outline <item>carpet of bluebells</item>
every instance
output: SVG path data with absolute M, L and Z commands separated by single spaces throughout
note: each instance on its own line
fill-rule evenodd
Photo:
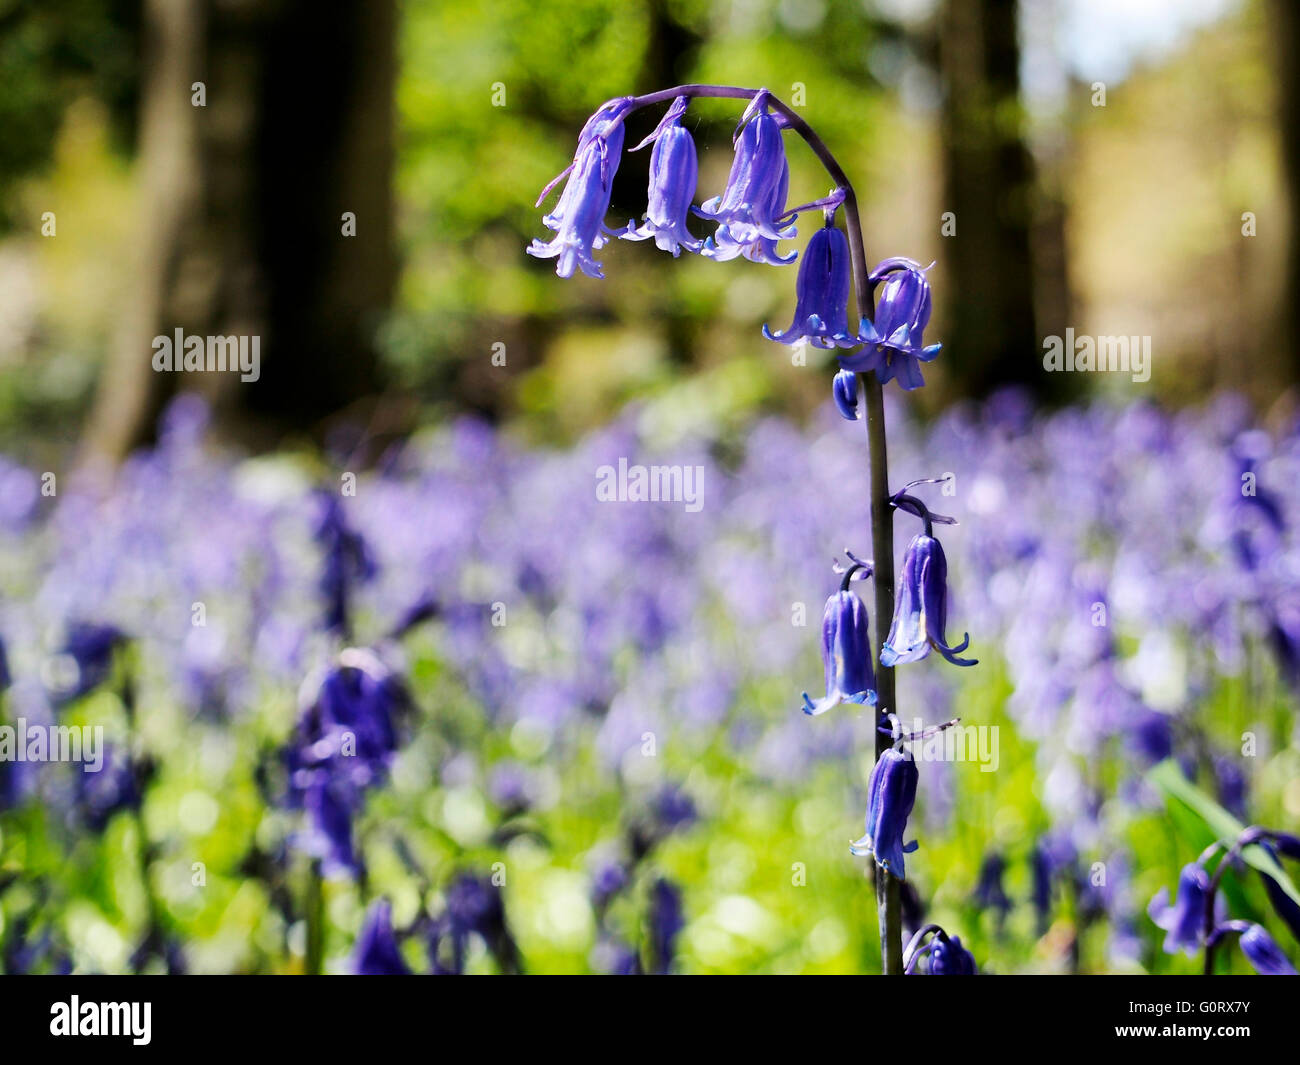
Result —
M 461 420 L 404 443 L 367 472 L 302 454 L 246 458 L 209 445 L 203 405 L 183 398 L 166 413 L 155 449 L 136 455 L 109 483 L 83 479 L 44 493 L 41 472 L 0 461 L 0 635 L 5 649 L 3 719 L 103 726 L 107 752 L 98 774 L 72 764 L 0 762 L 0 967 L 7 972 L 872 972 L 880 966 L 868 859 L 853 858 L 874 757 L 871 712 L 849 704 L 806 718 L 799 693 L 820 689 L 820 607 L 839 582 L 830 563 L 845 548 L 869 554 L 865 431 L 825 410 L 807 426 L 759 419 L 737 443 L 675 430 L 637 407 L 567 450 L 528 448 L 481 422 Z M 1232 820 L 1293 831 L 1300 818 L 1300 742 L 1294 716 L 1300 637 L 1300 428 L 1260 429 L 1232 396 L 1180 414 L 1101 404 L 1042 414 L 1011 392 L 920 426 L 890 397 L 893 478 L 949 477 L 932 502 L 960 523 L 941 530 L 951 575 L 950 631 L 969 632 L 981 669 L 900 669 L 898 703 L 903 720 L 997 727 L 997 761 L 923 761 L 904 899 L 908 929 L 933 920 L 958 933 L 985 972 L 1196 972 L 1199 960 L 1165 952 L 1147 905 Z M 597 501 L 595 470 L 620 461 L 703 466 L 704 505 Z M 1231 915 L 1262 923 L 1294 963 L 1300 947 L 1258 878 L 1243 865 L 1223 878 Z M 899 513 L 900 550 L 917 522 Z M 1235 950 L 1220 968 L 1251 971 Z

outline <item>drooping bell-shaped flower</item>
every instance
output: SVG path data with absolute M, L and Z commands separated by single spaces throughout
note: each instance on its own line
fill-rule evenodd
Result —
M 973 954 L 964 948 L 958 935 L 949 937 L 936 937 L 930 952 L 929 974 L 934 975 L 978 975 L 978 970 Z
M 74 808 L 77 815 L 88 827 L 97 832 L 101 832 L 116 813 L 125 810 L 138 810 L 151 771 L 148 763 L 136 762 L 124 748 L 105 744 L 101 751 L 102 762 L 98 771 L 75 774 Z
M 391 906 L 386 899 L 378 899 L 368 910 L 354 953 L 353 970 L 356 975 L 410 975 L 410 970 L 400 952 L 392 923 Z
M 947 607 L 947 575 L 946 558 L 940 542 L 926 532 L 913 537 L 904 557 L 891 628 L 881 652 L 880 665 L 888 666 L 919 661 L 933 648 L 952 664 L 963 666 L 976 665 L 978 660 L 958 658 L 969 644 L 969 634 L 955 647 L 949 646 L 945 636 Z
M 803 695 L 804 712 L 815 717 L 844 702 L 874 706 L 877 700 L 869 628 L 869 614 L 863 602 L 848 586 L 855 572 L 863 567 L 856 564 L 846 572 L 840 589 L 828 599 L 823 616 L 822 642 L 826 695 L 814 703 L 805 691 Z
M 363 791 L 344 780 L 334 781 L 321 774 L 312 778 L 298 797 L 306 814 L 306 824 L 303 831 L 292 836 L 295 846 L 320 861 L 322 872 L 328 878 L 359 877 L 365 868 L 354 844 L 353 833 L 353 818 L 362 803 Z
M 940 350 L 941 344 L 924 346 L 923 334 L 932 310 L 931 292 L 924 268 L 910 258 L 894 257 L 879 263 L 868 277 L 872 283 L 884 282 L 879 294 L 875 322 L 861 321 L 859 342 L 867 345 L 860 353 L 840 357 L 841 366 L 862 372 L 875 371 L 882 385 L 896 378 L 903 389 L 911 391 L 925 384 L 918 363 L 932 360 Z
M 61 705 L 86 695 L 106 681 L 111 674 L 116 650 L 127 641 L 126 633 L 112 625 L 86 622 L 69 623 L 59 654 L 56 668 L 51 670 L 50 695 L 56 704 Z
M 905 878 L 904 855 L 918 849 L 915 840 L 905 845 L 903 839 L 908 818 L 913 808 L 919 775 L 914 759 L 909 752 L 895 747 L 885 751 L 875 765 L 868 784 L 869 800 L 865 823 L 866 832 L 862 838 L 850 844 L 851 853 L 860 856 L 874 856 L 877 865 L 900 880 Z
M 319 587 L 325 602 L 324 625 L 326 630 L 347 638 L 351 630 L 351 603 L 355 586 L 375 578 L 376 570 L 374 556 L 365 538 L 352 527 L 348 520 L 339 493 L 321 489 L 316 496 L 320 508 L 313 536 L 323 553 Z
M 850 286 L 850 265 L 848 241 L 844 233 L 833 226 L 833 210 L 827 212 L 827 223 L 813 235 L 801 261 L 796 282 L 796 307 L 791 325 L 784 331 L 773 333 L 764 325 L 762 334 L 767 338 L 787 345 L 805 339 L 818 348 L 857 347 L 861 342 L 848 332 L 847 309 Z
M 1276 850 L 1288 858 L 1295 860 L 1300 860 L 1300 838 L 1294 835 L 1273 830 L 1264 830 L 1261 835 L 1266 836 Z
M 652 886 L 650 905 L 647 917 L 649 936 L 650 970 L 655 973 L 665 975 L 670 971 L 675 952 L 676 941 L 685 924 L 681 890 L 666 878 L 659 877 Z
M 1262 975 L 1300 975 L 1277 944 L 1262 926 L 1251 922 L 1240 936 L 1239 944 L 1247 959 L 1256 972 Z
M 647 211 L 642 225 L 635 227 L 630 223 L 621 238 L 638 241 L 653 238 L 657 247 L 678 257 L 683 246 L 690 252 L 700 252 L 704 243 L 692 236 L 686 224 L 696 189 L 698 174 L 697 152 L 692 136 L 680 123 L 688 103 L 688 97 L 678 97 L 654 132 L 632 150 L 636 151 L 653 141 L 654 145 L 651 156 Z
M 722 262 L 742 254 L 751 261 L 782 265 L 794 262 L 796 254 L 783 258 L 776 251 L 776 241 L 795 237 L 794 216 L 786 211 L 789 175 L 780 121 L 767 110 L 769 93 L 762 91 L 755 96 L 742 117 L 737 136 L 733 138 L 735 155 L 726 187 L 722 195 L 707 201 L 694 213 L 718 223 L 717 232 L 705 243 L 704 254 Z
M 1012 903 L 1004 888 L 1003 877 L 1006 865 L 1005 860 L 998 852 L 992 852 L 987 855 L 982 862 L 971 901 L 978 909 L 995 911 L 1000 923 L 1012 907 Z
M 542 222 L 557 234 L 549 243 L 534 239 L 526 251 L 537 258 L 557 258 L 556 274 L 568 279 L 577 267 L 590 277 L 603 278 L 602 266 L 593 260 L 593 251 L 604 246 L 613 232 L 603 225 L 609 206 L 613 180 L 619 164 L 624 140 L 624 120 L 632 98 L 621 98 L 608 102 L 590 118 L 582 131 L 573 163 L 544 189 L 539 204 L 558 180 L 568 174 L 568 179 L 555 211 L 545 216 Z
M 948 935 L 943 928 L 935 924 L 929 924 L 917 930 L 904 950 L 904 973 L 909 974 L 918 973 L 922 975 L 977 975 L 978 971 L 973 955 L 964 948 L 959 937 Z M 929 942 L 922 944 L 929 936 Z M 921 967 L 923 961 L 928 963 Z
M 1277 880 L 1261 871 L 1260 876 L 1264 883 L 1265 890 L 1275 911 L 1286 924 L 1296 938 L 1300 940 L 1300 907 L 1282 887 Z
M 295 835 L 295 844 L 321 861 L 326 876 L 358 875 L 363 867 L 352 841 L 352 821 L 363 802 L 365 791 L 385 777 L 398 744 L 398 724 L 409 703 L 404 683 L 372 650 L 349 647 L 341 652 L 336 665 L 313 675 L 303 684 L 298 726 L 285 754 L 289 775 L 291 805 L 307 812 L 305 831 Z
M 854 421 L 858 419 L 858 384 L 857 375 L 851 371 L 841 370 L 835 374 L 832 387 L 832 396 L 840 415 L 847 420 Z
M 1181 870 L 1175 901 L 1170 906 L 1168 888 L 1161 888 L 1148 904 L 1148 914 L 1156 925 L 1167 932 L 1162 949 L 1171 954 L 1181 951 L 1190 956 L 1198 952 L 1203 944 L 1207 894 L 1210 887 L 1210 876 L 1202 865 L 1194 861 Z
M 382 777 L 397 746 L 397 723 L 408 703 L 404 682 L 373 651 L 363 648 L 345 648 L 340 654 L 336 666 L 314 675 L 305 682 L 300 696 L 302 707 L 290 766 L 308 776 L 316 770 L 329 769 L 328 776 L 366 787 Z
M 506 973 L 519 972 L 519 958 L 517 946 L 507 924 L 504 904 L 500 889 L 489 876 L 463 871 L 455 877 L 446 889 L 446 906 L 444 912 L 436 918 L 429 929 L 428 946 L 435 974 L 460 974 L 464 972 L 471 942 L 474 938 L 481 939 Z

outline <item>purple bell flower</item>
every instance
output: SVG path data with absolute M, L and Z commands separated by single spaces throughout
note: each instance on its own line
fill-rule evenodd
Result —
M 795 237 L 794 215 L 786 211 L 789 173 L 779 120 L 767 111 L 768 92 L 757 93 L 742 117 L 737 136 L 732 138 L 736 152 L 727 185 L 722 195 L 711 199 L 695 210 L 699 216 L 719 223 L 716 234 L 705 242 L 704 255 L 725 262 L 742 254 L 751 261 L 783 266 L 796 260 L 796 252 L 782 259 L 776 251 L 776 241 Z
M 669 971 L 674 957 L 676 940 L 685 925 L 681 890 L 667 879 L 660 877 L 654 883 L 651 889 L 647 918 L 651 972 L 665 976 Z
M 999 854 L 995 852 L 987 855 L 981 865 L 975 889 L 972 895 L 972 904 L 982 910 L 994 910 L 1000 922 L 1012 907 L 1011 901 L 1004 888 L 1003 879 L 1005 868 L 1005 859 Z
M 490 877 L 463 872 L 456 875 L 446 888 L 446 910 L 433 924 L 428 938 L 435 974 L 460 974 L 464 972 L 471 939 L 475 937 L 482 940 L 505 972 L 516 973 L 520 972 L 520 961 L 517 947 L 507 925 L 504 902 L 499 888 Z
M 1168 933 L 1164 941 L 1163 951 L 1172 954 L 1180 950 L 1190 956 L 1198 952 L 1202 946 L 1206 907 L 1206 898 L 1210 885 L 1209 873 L 1199 864 L 1194 862 L 1187 865 L 1181 870 L 1175 902 L 1170 906 L 1168 899 L 1168 888 L 1163 888 L 1152 898 L 1147 911 L 1154 923 Z
M 355 584 L 372 580 L 378 570 L 367 541 L 349 526 L 339 494 L 321 489 L 317 494 L 320 510 L 314 535 L 323 552 L 323 563 L 320 581 L 320 589 L 325 600 L 324 625 L 327 631 L 347 637 L 350 632 L 351 600 Z
M 862 372 L 874 370 L 883 385 L 896 377 L 903 390 L 913 390 L 925 384 L 918 364 L 936 357 L 942 345 L 923 346 L 923 333 L 931 315 L 932 299 L 924 268 L 914 261 L 903 257 L 893 257 L 879 263 L 868 277 L 872 283 L 885 281 L 878 300 L 875 322 L 861 321 L 859 342 L 868 345 L 861 353 L 840 357 L 842 367 Z
M 799 268 L 796 284 L 796 307 L 790 328 L 773 334 L 765 324 L 762 333 L 767 339 L 786 344 L 793 344 L 806 339 L 817 348 L 856 347 L 861 343 L 857 337 L 850 334 L 847 322 L 847 309 L 850 287 L 849 245 L 845 234 L 832 224 L 833 211 L 827 212 L 827 223 L 811 237 Z
M 74 663 L 76 668 L 75 681 L 50 693 L 56 705 L 62 705 L 79 698 L 96 689 L 108 679 L 112 669 L 115 650 L 127 641 L 127 636 L 115 626 L 95 623 L 73 622 L 68 626 L 60 652 Z
M 568 180 L 554 212 L 544 217 L 543 223 L 557 234 L 548 244 L 535 239 L 526 250 L 536 258 L 557 258 L 556 274 L 568 279 L 577 267 L 590 277 L 603 278 L 602 266 L 593 260 L 593 251 L 604 246 L 614 233 L 604 226 L 604 218 L 609 206 L 613 180 L 619 164 L 625 136 L 623 122 L 631 98 L 620 98 L 608 102 L 592 116 L 582 130 L 573 163 L 544 189 L 539 204 L 558 180 L 568 174 Z
M 862 601 L 848 586 L 855 571 L 864 567 L 857 564 L 847 570 L 839 590 L 828 599 L 823 616 L 822 637 L 822 651 L 825 671 L 825 697 L 814 702 L 803 692 L 804 713 L 814 716 L 819 715 L 844 702 L 874 706 L 877 700 L 875 676 L 872 661 L 868 611 Z
M 840 415 L 847 420 L 854 421 L 858 420 L 858 383 L 857 376 L 853 371 L 841 370 L 835 374 L 832 387 L 832 396 Z
M 619 234 L 622 238 L 637 241 L 654 238 L 657 247 L 678 257 L 682 246 L 692 252 L 699 253 L 705 244 L 692 236 L 686 224 L 696 189 L 698 174 L 697 152 L 692 136 L 679 122 L 688 105 L 688 97 L 678 97 L 654 132 L 632 150 L 636 151 L 653 141 L 648 192 L 648 203 L 644 223 L 638 228 L 629 223 L 627 231 Z
M 1286 924 L 1296 938 L 1300 940 L 1300 906 L 1286 893 L 1275 879 L 1262 872 L 1260 876 L 1264 883 L 1265 890 L 1276 912 Z
M 973 954 L 964 948 L 958 935 L 945 938 L 936 937 L 930 952 L 930 963 L 929 974 L 934 975 L 978 975 L 978 970 Z
M 373 903 L 368 911 L 356 946 L 353 963 L 354 973 L 358 975 L 410 975 L 410 970 L 400 952 L 392 924 L 391 905 L 386 899 L 380 899 Z
M 675 830 L 689 827 L 697 820 L 698 814 L 694 801 L 688 793 L 678 787 L 666 785 L 655 796 L 650 804 L 651 816 L 659 833 L 665 837 Z
M 350 647 L 340 653 L 337 666 L 324 672 L 314 685 L 310 680 L 304 688 L 298 731 L 290 761 L 296 775 L 309 777 L 320 771 L 365 787 L 382 778 L 397 746 L 397 722 L 407 704 L 407 692 L 400 678 L 387 667 L 373 651 Z
M 593 907 L 598 911 L 604 911 L 613 899 L 626 887 L 629 881 L 628 869 L 621 861 L 607 861 L 599 866 L 593 875 L 590 893 Z
M 1266 892 L 1276 912 L 1286 924 L 1296 938 L 1300 941 L 1300 907 L 1282 888 L 1278 881 L 1263 871 L 1260 872 Z M 1282 856 L 1300 860 L 1300 839 L 1290 834 L 1269 830 L 1266 838 L 1259 841 L 1259 846 L 1277 861 Z
M 1240 936 L 1239 945 L 1253 968 L 1261 975 L 1300 975 L 1290 961 L 1263 927 L 1257 924 L 1250 923 Z
M 144 787 L 151 768 L 147 763 L 138 765 L 118 747 L 106 745 L 101 753 L 103 761 L 99 771 L 91 773 L 78 772 L 75 777 L 76 811 L 87 826 L 95 832 L 101 832 L 118 812 L 126 810 L 138 810 L 142 802 Z
M 353 817 L 361 806 L 363 795 L 360 789 L 348 786 L 346 782 L 333 782 L 321 777 L 312 780 L 301 799 L 307 818 L 307 829 L 294 839 L 301 850 L 320 861 L 322 871 L 326 877 L 359 877 L 363 871 L 363 864 L 353 843 Z
M 622 940 L 607 936 L 598 942 L 593 953 L 594 964 L 598 970 L 608 975 L 643 975 L 640 959 L 634 948 Z
M 352 841 L 353 818 L 363 805 L 365 790 L 383 779 L 398 744 L 398 721 L 408 704 L 405 685 L 371 650 L 349 648 L 340 653 L 337 665 L 305 683 L 297 730 L 287 752 L 291 806 L 306 809 L 308 828 L 296 841 L 303 850 L 321 860 L 326 876 L 359 875 L 362 866 Z
M 885 751 L 874 767 L 868 784 L 869 800 L 865 823 L 866 833 L 862 838 L 850 844 L 851 852 L 858 856 L 874 856 L 877 865 L 900 880 L 905 879 L 904 855 L 918 849 L 917 841 L 904 845 L 903 840 L 907 819 L 913 808 L 919 775 L 915 762 L 911 754 L 896 747 Z
M 1294 860 L 1300 860 L 1300 837 L 1286 833 L 1267 829 L 1267 836 L 1275 848 L 1283 855 Z
M 916 932 L 904 950 L 905 974 L 938 975 L 978 975 L 978 970 L 973 955 L 964 948 L 959 937 L 948 935 L 939 925 L 929 924 Z M 927 936 L 931 937 L 924 947 L 920 945 Z M 921 962 L 928 959 L 927 966 L 919 968 Z
M 889 667 L 922 660 L 933 647 L 950 663 L 961 666 L 975 665 L 978 661 L 957 657 L 969 644 L 969 634 L 955 647 L 949 646 L 945 636 L 947 605 L 947 572 L 946 559 L 940 542 L 926 532 L 914 537 L 905 553 L 891 628 L 880 655 L 880 665 Z

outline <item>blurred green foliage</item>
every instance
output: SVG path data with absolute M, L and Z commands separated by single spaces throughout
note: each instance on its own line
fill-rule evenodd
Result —
M 49 163 L 67 105 L 79 95 L 89 94 L 105 102 L 113 114 L 115 138 L 121 148 L 129 146 L 133 138 L 138 67 L 137 38 L 140 5 L 130 0 L 60 0 L 56 4 L 37 0 L 0 0 L 0 69 L 5 73 L 0 97 L 0 189 L 0 228 L 15 224 L 13 183 Z

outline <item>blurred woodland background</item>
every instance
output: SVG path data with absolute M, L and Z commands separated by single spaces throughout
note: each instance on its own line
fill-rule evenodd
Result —
M 535 194 L 567 161 L 583 118 L 606 98 L 698 79 L 767 87 L 798 106 L 849 169 L 865 208 L 868 255 L 935 259 L 936 338 L 947 345 L 919 402 L 929 409 L 1014 382 L 1049 404 L 1104 385 L 1182 403 L 1226 384 L 1267 405 L 1288 404 L 1300 368 L 1296 292 L 1300 244 L 1300 12 L 1282 0 L 1198 0 L 1134 4 L 1047 0 L 584 0 L 560 4 L 513 0 L 339 0 L 328 7 L 299 0 L 0 0 L 0 445 L 19 456 L 82 450 L 115 459 L 153 434 L 157 415 L 180 378 L 151 371 L 151 338 L 173 332 L 261 335 L 263 372 L 254 385 L 213 374 L 183 380 L 210 393 L 225 433 L 250 447 L 325 441 L 366 452 L 454 409 L 511 421 L 530 439 L 567 440 L 610 417 L 630 397 L 670 398 L 678 416 L 744 424 L 760 409 L 800 414 L 826 398 L 825 374 L 794 367 L 758 336 L 757 324 L 789 317 L 794 273 L 663 257 L 624 243 L 610 249 L 607 281 L 556 282 L 549 266 L 522 251 L 541 229 Z M 1153 374 L 1148 384 L 1042 371 L 1042 336 L 1076 332 L 1153 336 Z M 731 109 L 722 101 L 695 105 L 703 198 L 721 189 L 729 165 Z M 649 152 L 627 155 L 616 182 L 611 219 L 640 217 Z M 792 203 L 824 194 L 826 184 L 809 153 L 792 143 Z M 343 213 L 356 214 L 355 236 L 343 236 Z M 940 235 L 945 211 L 955 215 L 955 234 Z M 658 115 L 632 120 L 633 139 Z
M 1256 823 L 1293 832 L 1300 821 L 1300 495 L 1300 302 L 1300 6 L 1278 0 L 0 0 L 0 719 L 106 729 L 105 771 L 0 760 L 0 969 L 6 972 L 369 971 L 377 942 L 390 969 L 557 972 L 867 972 L 879 964 L 874 897 L 844 845 L 860 831 L 877 738 L 874 713 L 805 718 L 796 695 L 823 676 L 815 634 L 832 551 L 866 539 L 865 436 L 833 413 L 827 352 L 798 364 L 759 330 L 791 321 L 797 269 L 714 262 L 617 240 L 600 253 L 608 280 L 562 279 L 524 248 L 544 231 L 536 195 L 569 162 L 583 120 L 606 99 L 699 80 L 766 88 L 799 109 L 843 163 L 862 203 L 868 259 L 935 260 L 933 341 L 945 344 L 917 393 L 888 392 L 892 479 L 943 475 L 954 640 L 968 629 L 980 667 L 900 669 L 900 712 L 990 729 L 997 765 L 924 765 L 904 914 L 961 932 L 984 972 L 1195 971 L 1146 910 L 1208 844 Z M 709 485 L 704 507 L 604 505 L 592 473 L 630 458 L 683 463 Z M 1078 335 L 1151 337 L 1151 376 L 1044 372 L 1043 340 Z M 154 373 L 153 338 L 257 335 L 261 375 Z M 1300 895 L 1280 873 L 1223 878 L 1233 918 L 1264 923 L 1294 958 Z M 736 101 L 692 102 L 702 202 L 725 186 Z M 608 221 L 617 226 L 645 209 L 648 150 L 623 156 Z M 792 137 L 790 203 L 826 195 L 825 173 Z M 368 721 L 362 759 L 321 754 Z M 628 119 L 629 148 L 659 119 L 647 110 Z M 1221 969 L 1250 968 L 1236 949 L 1219 953 Z

